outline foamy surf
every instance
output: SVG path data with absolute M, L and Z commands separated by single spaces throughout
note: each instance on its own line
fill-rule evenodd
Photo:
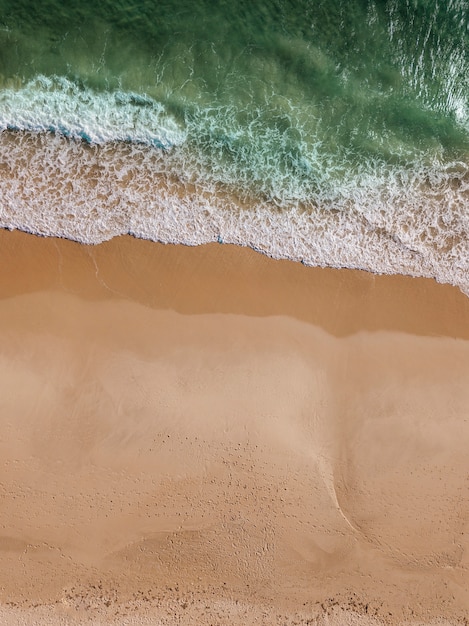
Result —
M 128 93 L 123 91 L 107 92 L 100 92 L 80 86 L 65 77 L 53 76 L 39 76 L 19 88 L 11 87 L 0 90 L 0 129 L 58 133 L 71 138 L 84 140 L 89 143 L 101 144 L 110 141 L 130 141 L 166 149 L 185 140 L 186 136 L 184 130 L 166 111 L 163 105 L 144 94 Z
M 469 198 L 469 179 L 467 167 L 463 161 L 411 170 L 397 168 L 378 179 L 371 172 L 332 193 L 286 202 L 246 192 L 245 188 L 195 176 L 187 169 L 187 147 L 184 143 L 167 151 L 132 142 L 107 142 L 100 145 L 69 139 L 59 134 L 4 131 L 1 135 L 0 154 L 2 183 L 0 187 L 0 226 L 11 229 L 15 228 L 43 235 L 63 237 L 94 244 L 125 233 L 156 241 L 197 245 L 215 241 L 250 246 L 275 258 L 286 258 L 316 266 L 357 268 L 374 272 L 428 277 L 458 286 L 469 295 L 469 263 L 467 202 Z

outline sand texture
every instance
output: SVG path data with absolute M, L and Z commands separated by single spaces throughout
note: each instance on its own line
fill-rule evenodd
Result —
M 262 624 L 289 625 L 468 624 L 469 423 L 469 299 L 454 288 L 423 279 L 380 277 L 360 272 L 308 268 L 288 261 L 274 261 L 250 250 L 215 244 L 197 248 L 161 245 L 124 236 L 95 247 L 3 230 L 0 234 L 0 488 L 0 624 Z

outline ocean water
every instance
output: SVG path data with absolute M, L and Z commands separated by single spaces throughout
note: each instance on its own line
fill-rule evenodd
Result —
M 157 241 L 196 244 L 215 241 L 251 246 L 277 258 L 290 258 L 310 265 L 360 268 L 381 273 L 400 273 L 430 277 L 459 286 L 469 295 L 469 0 L 109 0 L 0 0 L 0 226 L 96 243 L 125 232 Z

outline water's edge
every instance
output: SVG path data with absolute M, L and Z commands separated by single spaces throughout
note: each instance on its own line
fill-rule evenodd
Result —
M 274 199 L 253 195 L 229 185 L 223 186 L 177 176 L 173 167 L 175 157 L 170 152 L 140 144 L 125 142 L 110 142 L 99 145 L 68 139 L 60 134 L 4 131 L 0 135 L 0 226 L 46 236 L 63 237 L 84 243 L 95 244 L 122 234 L 167 243 L 194 245 L 212 242 L 229 243 L 250 247 L 277 259 L 291 259 L 311 266 L 360 269 L 379 274 L 400 274 L 425 277 L 457 286 L 469 296 L 469 254 L 464 200 L 468 192 L 467 176 L 456 171 L 451 184 L 428 181 L 390 187 L 383 190 L 371 185 L 359 187 L 343 203 L 291 202 L 282 205 Z M 378 211 L 380 202 L 386 203 L 386 211 Z

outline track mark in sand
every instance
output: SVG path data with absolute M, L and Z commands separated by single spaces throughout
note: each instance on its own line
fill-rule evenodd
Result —
M 99 265 L 95 257 L 93 250 L 87 249 L 88 256 L 92 261 L 94 265 L 96 281 L 103 287 L 108 291 L 116 295 L 120 298 L 126 299 L 128 296 L 125 294 L 110 287 L 102 277 L 100 273 Z
M 331 460 L 330 458 L 323 455 L 318 455 L 316 460 L 319 474 L 327 490 L 336 509 L 349 527 L 351 528 L 353 532 L 363 536 L 363 532 L 356 526 L 352 522 L 345 513 L 339 501 L 335 486 L 334 471 Z

